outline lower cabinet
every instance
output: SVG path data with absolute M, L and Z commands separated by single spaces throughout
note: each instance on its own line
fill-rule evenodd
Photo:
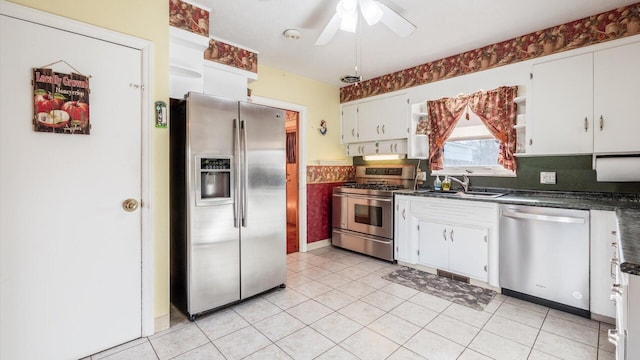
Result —
M 417 255 L 415 247 L 413 246 L 414 242 L 412 239 L 411 228 L 412 228 L 411 223 L 413 219 L 410 216 L 410 211 L 409 206 L 411 197 L 395 195 L 394 222 L 394 248 L 395 260 L 407 263 L 415 263 Z
M 419 221 L 418 226 L 419 250 L 419 263 L 428 266 L 484 281 L 488 281 L 488 229 L 426 221 Z
M 410 264 L 422 265 L 432 268 L 447 271 L 498 286 L 498 267 L 497 226 L 498 212 L 496 203 L 412 196 L 395 195 L 395 254 L 396 260 Z
M 616 234 L 617 228 L 615 211 L 590 210 L 590 230 L 591 234 L 590 241 L 590 311 L 594 314 L 615 318 L 615 305 L 610 299 L 611 290 L 615 281 L 615 275 L 612 263 L 616 261 Z

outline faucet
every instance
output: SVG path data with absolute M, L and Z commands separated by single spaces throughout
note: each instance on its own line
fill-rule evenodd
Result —
M 465 193 L 468 192 L 469 184 L 469 179 L 466 174 L 463 174 L 463 179 L 462 181 L 457 178 L 450 176 L 448 176 L 449 179 L 461 185 Z

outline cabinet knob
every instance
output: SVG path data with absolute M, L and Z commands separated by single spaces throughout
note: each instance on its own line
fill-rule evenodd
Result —
M 600 121 L 599 126 L 601 132 L 603 129 L 604 124 L 603 115 L 600 115 Z
M 386 126 L 382 125 L 382 132 L 384 135 L 385 131 L 385 127 Z
M 453 234 L 454 234 L 453 229 L 450 231 L 450 236 L 452 243 L 454 241 Z
M 380 126 L 378 125 L 376 130 L 378 135 L 379 133 L 380 135 Z
M 443 232 L 443 238 L 446 242 L 447 239 L 446 238 L 446 229 L 444 229 Z

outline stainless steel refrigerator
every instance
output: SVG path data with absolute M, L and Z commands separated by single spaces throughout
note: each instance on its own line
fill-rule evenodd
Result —
M 171 302 L 193 320 L 199 314 L 242 300 L 284 284 L 286 276 L 286 199 L 285 172 L 286 164 L 285 145 L 284 110 L 191 92 L 182 100 L 172 100 L 170 108 L 170 166 Z

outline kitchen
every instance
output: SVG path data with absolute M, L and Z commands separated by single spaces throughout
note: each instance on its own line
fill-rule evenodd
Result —
M 336 87 L 310 82 L 298 76 L 265 66 L 260 72 L 260 81 L 250 83 L 254 96 L 259 97 L 286 99 L 289 103 L 306 105 L 306 117 L 300 128 L 308 129 L 306 142 L 307 156 L 304 160 L 312 173 L 322 171 L 314 168 L 328 166 L 332 169 L 346 167 L 351 164 L 334 164 L 333 160 L 344 158 L 344 148 L 339 139 L 339 92 Z M 561 157 L 523 158 L 519 164 L 518 177 L 493 179 L 473 178 L 472 185 L 477 186 L 547 190 L 574 190 L 574 186 L 587 191 L 623 192 L 637 192 L 637 184 L 613 183 L 598 184 L 591 169 L 591 156 L 583 156 L 574 158 Z M 168 319 L 169 309 L 167 290 L 169 274 L 166 254 L 168 250 L 168 211 L 161 206 L 166 200 L 168 186 L 166 177 L 159 175 L 155 178 L 156 196 L 155 201 L 157 205 L 153 223 L 154 228 L 155 268 L 153 275 L 155 285 L 154 291 L 153 318 Z M 462 79 L 451 79 L 448 83 L 451 88 L 443 90 L 435 89 L 430 93 L 419 93 L 410 96 L 421 102 L 426 99 L 437 98 L 445 94 L 471 93 L 481 88 L 491 89 L 504 85 L 527 84 L 529 71 L 527 67 L 525 71 L 513 70 L 520 74 L 515 78 L 499 73 L 497 69 L 468 75 L 484 85 L 471 84 Z M 44 9 L 110 28 L 115 27 L 123 32 L 136 33 L 120 23 L 122 11 L 110 18 L 100 19 L 93 19 L 78 5 L 70 9 Z M 159 128 L 152 132 L 154 138 L 156 170 L 159 174 L 166 172 L 166 143 L 168 134 Z M 327 198 L 326 186 L 336 179 L 340 182 L 341 178 L 333 175 L 325 177 L 318 175 L 313 183 L 300 185 L 321 198 Z M 306 227 L 316 235 L 302 244 L 309 247 L 315 242 L 326 240 L 330 237 L 325 224 L 310 224 Z M 154 79 L 156 98 L 169 100 L 168 74 L 158 74 Z M 153 40 L 156 52 L 168 52 L 169 41 L 155 34 L 163 32 L 144 29 L 149 32 L 139 35 Z M 557 185 L 540 185 L 539 181 L 539 171 L 555 171 L 557 175 Z M 158 54 L 154 68 L 156 73 L 169 66 L 167 58 Z M 327 119 L 328 131 L 326 135 L 321 135 L 318 129 L 320 119 Z M 166 25 L 166 9 L 160 10 L 161 14 L 157 16 L 159 23 Z M 301 202 L 301 207 L 314 202 L 316 198 Z M 33 3 L 29 6 L 40 7 L 47 5 Z M 136 12 L 148 14 L 148 8 Z M 131 18 L 128 23 L 135 24 L 137 19 Z M 323 210 L 307 210 L 320 214 Z M 107 24 L 111 18 L 116 24 Z M 409 88 L 408 92 L 421 91 Z

